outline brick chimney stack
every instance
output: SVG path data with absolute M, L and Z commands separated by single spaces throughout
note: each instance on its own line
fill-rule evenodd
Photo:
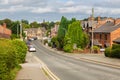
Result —
M 3 27 L 6 28 L 6 23 L 3 23 Z

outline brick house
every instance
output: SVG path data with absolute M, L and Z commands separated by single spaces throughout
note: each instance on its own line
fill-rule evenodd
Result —
M 96 28 L 93 32 L 94 37 L 93 44 L 96 45 L 103 47 L 113 46 L 112 45 L 113 43 L 119 40 L 120 36 L 120 19 L 112 20 L 114 19 L 108 19 L 105 24 L 104 24 L 98 28 Z
M 30 29 L 26 29 L 24 32 L 26 33 L 27 37 L 27 38 L 36 37 L 39 39 L 41 39 L 44 33 L 43 32 L 45 31 L 40 29 L 42 28 L 28 28 Z
M 12 33 L 12 31 L 6 27 L 6 23 L 3 23 L 3 25 L 0 25 L 0 38 L 10 38 L 10 37 Z
M 108 21 L 114 22 L 113 21 L 115 20 L 111 18 L 107 18 L 101 19 L 99 15 L 97 18 L 97 20 L 93 20 L 95 19 L 91 17 L 88 18 L 88 21 L 81 21 L 81 25 L 84 31 L 89 34 L 89 32 L 93 31 L 92 30 L 93 28 L 93 30 L 97 28 L 98 28 L 104 24 Z
M 55 24 L 55 25 L 51 30 L 50 38 L 51 37 L 55 37 L 57 35 L 59 27 L 59 25 Z

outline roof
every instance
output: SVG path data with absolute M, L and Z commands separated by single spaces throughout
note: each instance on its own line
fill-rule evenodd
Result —
M 100 27 L 95 29 L 94 32 L 95 33 L 109 33 L 119 28 L 120 28 L 120 23 L 116 25 L 114 25 L 114 22 L 107 22 L 101 26 Z
M 92 21 L 94 22 L 90 21 L 82 21 L 81 23 L 82 27 L 86 28 L 87 27 L 92 27 L 92 23 L 95 24 L 97 24 L 97 21 Z
M 120 43 L 120 37 L 114 40 L 113 41 L 113 42 L 118 43 Z

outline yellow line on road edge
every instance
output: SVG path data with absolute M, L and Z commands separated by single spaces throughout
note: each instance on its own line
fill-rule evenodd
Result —
M 50 76 L 48 77 L 52 78 L 52 80 L 60 80 L 57 76 L 53 74 L 43 62 L 35 56 L 34 57 L 41 65 L 44 70 L 45 72 L 46 70 L 46 73 Z

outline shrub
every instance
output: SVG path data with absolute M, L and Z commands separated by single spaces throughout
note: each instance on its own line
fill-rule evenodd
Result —
M 113 48 L 111 55 L 111 57 L 116 58 L 120 58 L 120 49 L 118 48 L 114 49 Z
M 120 50 L 120 44 L 113 44 L 112 47 L 112 49 L 116 49 L 119 48 Z
M 105 49 L 104 55 L 107 57 L 111 57 L 111 50 L 112 52 L 111 47 L 109 47 Z
M 17 56 L 16 55 L 18 63 L 22 63 L 26 60 L 25 59 L 27 51 L 27 47 L 25 43 L 19 40 L 13 40 L 12 43 L 15 48 Z
M 93 46 L 93 51 L 96 53 L 98 53 L 100 49 L 98 46 Z
M 13 70 L 20 65 L 19 64 L 19 63 L 24 62 L 26 53 L 27 52 L 27 48 L 24 42 L 15 40 L 11 41 L 11 40 L 4 39 L 0 39 L 0 80 L 13 80 L 14 79 L 13 75 L 14 77 L 13 72 Z
M 66 44 L 63 48 L 65 52 L 71 52 L 69 53 L 73 52 L 73 45 L 71 44 Z

